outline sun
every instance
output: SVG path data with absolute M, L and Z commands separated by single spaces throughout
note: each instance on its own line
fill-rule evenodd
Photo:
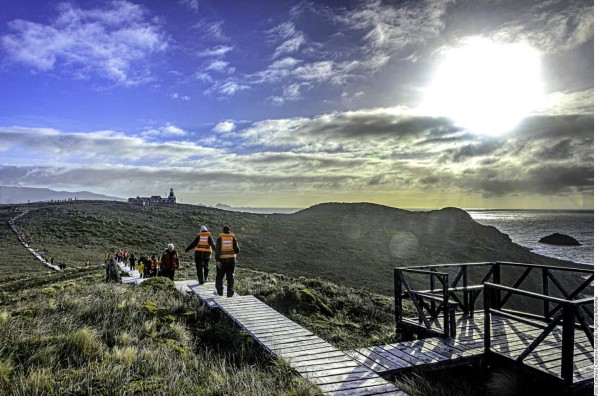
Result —
M 543 97 L 541 65 L 539 53 L 527 44 L 506 44 L 496 43 L 487 39 L 479 38 L 470 40 L 461 46 L 444 51 L 442 61 L 426 91 L 425 100 L 421 109 L 425 114 L 448 117 L 458 126 L 477 134 L 498 135 L 511 130 L 525 117 L 540 105 Z

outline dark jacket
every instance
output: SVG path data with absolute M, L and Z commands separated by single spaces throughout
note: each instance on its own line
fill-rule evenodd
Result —
M 180 264 L 178 253 L 174 250 L 170 252 L 168 250 L 165 250 L 160 259 L 160 268 L 164 270 L 175 270 L 179 268 L 179 262 Z

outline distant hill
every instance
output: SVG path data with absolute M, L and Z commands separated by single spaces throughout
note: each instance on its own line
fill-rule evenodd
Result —
M 228 225 L 237 236 L 242 251 L 238 258 L 240 266 L 269 272 L 309 278 L 323 278 L 342 284 L 387 294 L 393 294 L 393 267 L 450 263 L 506 261 L 555 265 L 567 265 L 571 263 L 542 256 L 512 242 L 509 237 L 493 227 L 479 224 L 461 209 L 451 208 L 426 212 L 414 212 L 368 203 L 330 203 L 317 205 L 293 214 L 261 214 L 243 213 L 190 205 L 178 205 L 148 209 L 122 202 L 95 202 L 73 201 L 64 203 L 42 203 L 28 205 L 30 213 L 18 221 L 29 240 L 36 245 L 60 250 L 65 259 L 82 262 L 88 259 L 99 261 L 105 251 L 121 247 L 139 253 L 160 253 L 168 243 L 174 243 L 187 265 L 193 265 L 193 252 L 183 253 L 184 249 L 193 241 L 201 225 L 206 225 L 216 238 L 224 225 Z
M 76 192 L 56 191 L 51 189 L 43 188 L 17 187 L 0 186 L 0 204 L 12 204 L 32 202 L 37 202 L 55 200 L 66 200 L 70 199 L 85 200 L 110 200 L 123 201 L 126 199 L 83 191 Z

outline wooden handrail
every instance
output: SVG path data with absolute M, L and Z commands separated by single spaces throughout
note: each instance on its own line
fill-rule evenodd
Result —
M 593 269 L 589 270 L 587 269 L 570 267 L 552 266 L 540 264 L 515 263 L 512 262 L 496 262 L 500 265 L 517 266 L 537 268 L 543 269 L 544 268 L 552 270 L 565 271 L 576 272 L 580 272 L 592 274 L 595 273 Z
M 513 288 L 506 286 L 488 282 L 485 282 L 484 285 L 489 287 L 493 289 L 504 290 L 502 291 L 512 292 L 513 294 L 517 294 L 526 296 L 538 299 L 553 302 L 558 304 L 562 304 L 566 302 L 570 303 L 571 301 L 550 296 L 543 295 L 538 293 Z
M 430 271 L 419 269 L 416 268 L 418 267 L 414 267 L 406 268 L 398 267 L 394 269 L 401 271 L 402 272 L 415 273 L 427 275 L 448 275 L 447 273 L 443 273 L 434 271 Z
M 406 267 L 395 267 L 395 268 L 404 270 L 408 268 L 412 269 L 439 268 L 445 267 L 449 268 L 463 266 L 468 266 L 472 267 L 481 266 L 492 265 L 496 264 L 510 266 L 519 266 L 537 268 L 543 269 L 544 268 L 552 270 L 562 271 L 579 272 L 593 274 L 594 270 L 592 269 L 588 270 L 588 269 L 569 267 L 554 266 L 539 264 L 533 264 L 510 262 L 505 262 L 502 261 L 498 262 L 487 262 L 465 263 L 438 264 Z

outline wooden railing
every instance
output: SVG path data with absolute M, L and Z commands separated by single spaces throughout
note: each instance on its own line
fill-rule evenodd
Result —
M 492 314 L 529 325 L 543 331 L 523 350 L 515 360 L 520 364 L 528 356 L 560 325 L 562 326 L 561 347 L 561 376 L 567 385 L 573 385 L 573 374 L 575 339 L 575 328 L 583 330 L 590 344 L 594 347 L 594 339 L 592 328 L 581 311 L 587 309 L 586 305 L 593 304 L 594 301 L 592 297 L 576 300 L 572 300 L 544 295 L 514 288 L 486 282 L 484 286 L 484 350 L 486 355 L 498 353 L 491 349 L 491 328 Z M 505 302 L 513 295 L 519 295 L 534 299 L 542 300 L 545 307 L 552 303 L 556 306 L 552 309 L 553 316 L 548 323 L 537 320 L 530 320 L 530 316 L 501 309 Z M 497 301 L 503 291 L 504 297 L 499 305 L 494 306 L 494 295 Z M 577 294 L 572 293 L 568 296 L 573 296 Z
M 523 317 L 540 320 L 548 323 L 554 320 L 563 306 L 561 302 L 577 300 L 580 294 L 590 286 L 594 278 L 593 269 L 588 269 L 505 262 L 484 262 L 478 263 L 445 264 L 413 267 L 399 267 L 394 269 L 396 331 L 410 330 L 434 335 L 455 336 L 455 317 L 457 310 L 464 315 L 472 316 L 478 306 L 483 307 L 480 297 L 486 283 L 505 286 L 508 281 L 515 280 L 508 286 L 511 290 L 502 295 L 500 288 L 490 291 L 489 302 L 492 308 Z M 541 285 L 539 292 L 524 290 L 551 298 L 543 299 L 543 310 L 527 312 L 523 309 L 510 309 L 505 307 L 516 291 L 525 289 L 526 284 L 537 287 Z M 581 318 L 580 322 L 591 322 L 593 315 L 587 302 L 581 304 L 581 311 L 577 312 Z M 415 308 L 417 318 L 404 316 L 403 303 L 406 299 Z M 559 279 L 558 273 L 569 274 L 571 287 L 565 286 Z M 514 300 L 511 304 L 520 308 Z M 422 286 L 415 288 L 414 283 Z M 505 271 L 510 267 L 511 272 Z

